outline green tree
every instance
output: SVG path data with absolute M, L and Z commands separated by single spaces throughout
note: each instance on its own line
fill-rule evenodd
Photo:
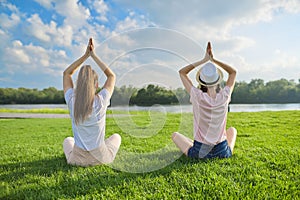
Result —
M 130 103 L 130 99 L 136 95 L 137 91 L 137 89 L 131 86 L 127 87 L 125 86 L 120 87 L 122 88 L 115 87 L 114 92 L 112 96 L 111 101 L 112 106 L 117 105 L 129 105 Z
M 176 104 L 178 103 L 178 99 L 176 97 L 175 93 L 172 92 L 174 91 L 168 90 L 167 90 L 164 88 L 150 84 L 150 85 L 147 86 L 147 88 L 143 88 L 137 91 L 137 92 L 136 96 L 132 97 L 130 102 L 131 104 L 135 104 L 141 106 L 150 106 L 156 104 Z

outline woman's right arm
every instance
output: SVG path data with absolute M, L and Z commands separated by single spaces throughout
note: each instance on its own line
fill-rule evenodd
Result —
M 65 69 L 63 73 L 63 85 L 64 93 L 66 93 L 66 92 L 69 88 L 73 88 L 73 82 L 72 77 L 73 73 L 77 70 L 84 61 L 89 57 L 90 51 L 91 40 L 90 40 L 87 48 L 86 51 L 83 56 L 82 56 Z

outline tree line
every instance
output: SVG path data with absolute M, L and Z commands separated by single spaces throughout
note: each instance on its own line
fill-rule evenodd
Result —
M 238 82 L 236 83 L 234 91 L 232 95 L 232 103 L 239 103 L 243 104 L 248 103 L 250 104 L 255 103 L 300 103 L 300 78 L 297 83 L 293 80 L 287 81 L 289 80 L 283 79 L 267 82 L 266 85 L 262 79 L 253 79 L 250 83 L 242 82 Z
M 289 80 L 283 79 L 272 81 L 266 83 L 261 79 L 253 79 L 250 83 L 244 82 L 237 82 L 231 99 L 231 103 L 247 104 L 262 103 L 300 103 L 300 78 L 297 83 L 293 80 Z M 189 95 L 183 88 L 169 89 L 151 84 L 147 86 L 139 89 L 132 86 L 115 87 L 111 100 L 111 106 L 122 105 L 127 105 L 150 106 L 156 104 L 189 104 Z M 15 89 L 13 88 L 0 88 L 0 104 L 61 104 L 65 103 L 63 90 L 58 90 L 54 87 L 50 87 L 42 90 L 22 88 Z
M 34 89 L 30 89 L 22 87 L 17 89 L 13 88 L 0 88 L 0 104 L 61 104 L 65 103 L 63 90 L 58 90 L 54 87 L 50 87 L 42 90 Z

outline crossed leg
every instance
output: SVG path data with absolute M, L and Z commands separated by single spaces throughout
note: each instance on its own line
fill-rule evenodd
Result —
M 70 155 L 73 150 L 74 145 L 75 141 L 74 143 L 74 138 L 72 137 L 68 137 L 64 139 L 63 146 L 64 153 L 66 157 L 67 161 Z
M 226 132 L 226 136 L 227 138 L 228 144 L 233 154 L 233 152 L 236 140 L 237 134 L 237 130 L 233 127 L 229 127 L 231 128 L 228 128 Z
M 117 150 L 120 148 L 121 142 L 121 137 L 120 135 L 115 133 L 116 134 L 111 135 L 110 137 L 105 140 L 105 142 L 107 142 L 114 146 Z
M 172 139 L 173 141 L 176 145 L 181 151 L 182 152 L 186 155 L 188 154 L 188 150 L 193 146 L 193 140 L 192 140 L 189 138 L 177 132 L 174 132 L 172 135 Z
M 193 146 L 193 140 L 177 132 L 174 132 L 172 135 L 172 139 L 173 141 L 176 145 L 181 151 L 182 152 L 186 155 L 188 154 L 188 150 Z M 228 144 L 233 154 L 233 152 L 236 140 L 237 134 L 237 130 L 233 127 L 231 127 L 227 129 L 226 133 Z

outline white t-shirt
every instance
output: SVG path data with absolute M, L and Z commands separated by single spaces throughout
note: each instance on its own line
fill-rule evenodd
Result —
M 104 88 L 96 95 L 94 100 L 92 113 L 90 115 L 83 123 L 76 125 L 74 117 L 74 104 L 75 96 L 73 88 L 69 88 L 65 94 L 65 100 L 67 104 L 69 109 L 72 122 L 72 128 L 74 136 L 75 145 L 85 150 L 89 151 L 97 148 L 104 142 L 105 134 L 105 130 L 106 110 L 110 103 L 110 98 L 111 96 L 108 90 Z
M 194 139 L 199 142 L 210 145 L 215 145 L 225 140 L 226 138 L 226 119 L 228 111 L 228 105 L 230 101 L 231 94 L 229 86 L 225 86 L 217 95 L 215 99 L 211 98 L 208 94 L 201 91 L 201 90 L 194 87 L 191 88 L 190 96 L 190 100 L 192 104 L 193 108 L 194 120 Z

